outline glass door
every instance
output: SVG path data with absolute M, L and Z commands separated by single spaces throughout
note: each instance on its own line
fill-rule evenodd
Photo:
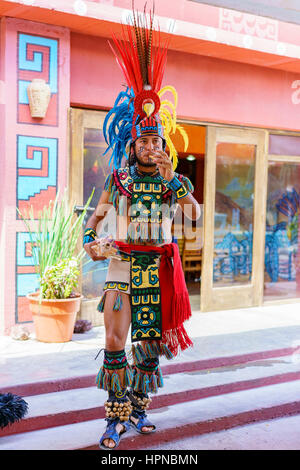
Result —
M 265 209 L 267 178 L 266 132 L 262 131 L 219 127 L 208 127 L 205 168 L 204 199 L 204 236 L 203 259 L 201 281 L 201 311 L 207 311 L 254 306 L 262 303 L 263 293 Z
M 86 203 L 94 188 L 95 190 L 90 206 L 85 219 L 84 226 L 92 213 L 96 207 L 103 189 L 106 176 L 110 173 L 109 164 L 110 153 L 103 155 L 106 149 L 106 144 L 102 132 L 102 128 L 106 113 L 98 111 L 93 111 L 81 109 L 70 109 L 71 152 L 69 176 L 70 199 L 77 202 L 77 211 L 80 212 Z M 84 299 L 81 305 L 80 318 L 92 321 L 94 326 L 103 324 L 102 316 L 97 310 L 97 305 L 102 294 L 108 266 L 108 260 L 94 262 L 86 255 L 82 261 L 81 280 L 82 292 Z M 97 228 L 98 235 L 105 234 L 108 227 L 111 231 L 111 224 L 107 224 L 108 215 L 101 228 L 101 234 Z
M 300 296 L 300 248 L 299 212 L 300 202 L 300 135 L 292 135 L 270 134 L 269 139 L 267 203 L 266 217 L 265 260 L 264 293 L 264 303 L 299 300 Z

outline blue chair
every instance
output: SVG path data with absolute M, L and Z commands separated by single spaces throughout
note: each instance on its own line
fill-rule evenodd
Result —
M 246 232 L 243 234 L 244 238 L 240 242 L 232 233 L 228 233 L 224 236 L 223 240 L 215 245 L 215 252 L 217 255 L 214 259 L 214 281 L 216 281 L 223 277 L 229 276 L 232 281 L 238 274 L 249 275 L 251 278 L 252 266 L 252 232 Z

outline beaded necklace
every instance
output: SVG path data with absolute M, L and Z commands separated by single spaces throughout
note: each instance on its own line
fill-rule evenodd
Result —
M 151 177 L 155 179 L 162 179 L 161 175 L 159 173 L 159 169 L 155 170 L 155 173 L 144 172 L 138 169 L 137 164 L 136 162 L 134 165 L 130 165 L 129 168 L 130 172 L 130 176 L 134 179 L 138 179 L 146 177 Z
M 130 217 L 131 223 L 128 229 L 127 241 L 144 243 L 150 241 L 156 244 L 162 243 L 163 237 L 161 224 L 162 220 L 161 206 L 162 202 L 162 177 L 157 169 L 155 173 L 143 172 L 140 171 L 136 164 L 129 166 L 129 171 L 133 181 L 131 200 L 134 206 Z

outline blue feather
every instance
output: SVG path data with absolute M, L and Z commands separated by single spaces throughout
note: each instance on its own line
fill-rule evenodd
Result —
M 133 103 L 134 97 L 134 93 L 132 89 L 127 88 L 126 90 L 119 93 L 116 99 L 113 107 L 108 113 L 104 121 L 103 128 L 103 135 L 108 146 L 103 155 L 106 155 L 109 150 L 113 150 L 109 160 L 109 165 L 116 169 L 121 167 L 121 163 L 123 156 L 128 159 L 126 152 L 126 147 L 131 139 L 132 122 L 134 111 L 134 107 Z

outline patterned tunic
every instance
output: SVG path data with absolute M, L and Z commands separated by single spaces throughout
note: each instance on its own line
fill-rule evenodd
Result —
M 130 243 L 160 245 L 166 240 L 166 234 L 163 226 L 166 222 L 170 224 L 174 217 L 178 205 L 175 193 L 167 187 L 165 179 L 158 173 L 154 176 L 140 175 L 137 171 L 135 165 L 128 167 L 124 167 L 113 171 L 106 179 L 104 186 L 104 190 L 110 193 L 109 200 L 115 208 L 119 216 L 124 216 L 129 214 L 129 222 L 126 241 Z M 194 188 L 189 178 L 175 172 L 175 175 L 183 184 L 186 191 L 193 192 Z

